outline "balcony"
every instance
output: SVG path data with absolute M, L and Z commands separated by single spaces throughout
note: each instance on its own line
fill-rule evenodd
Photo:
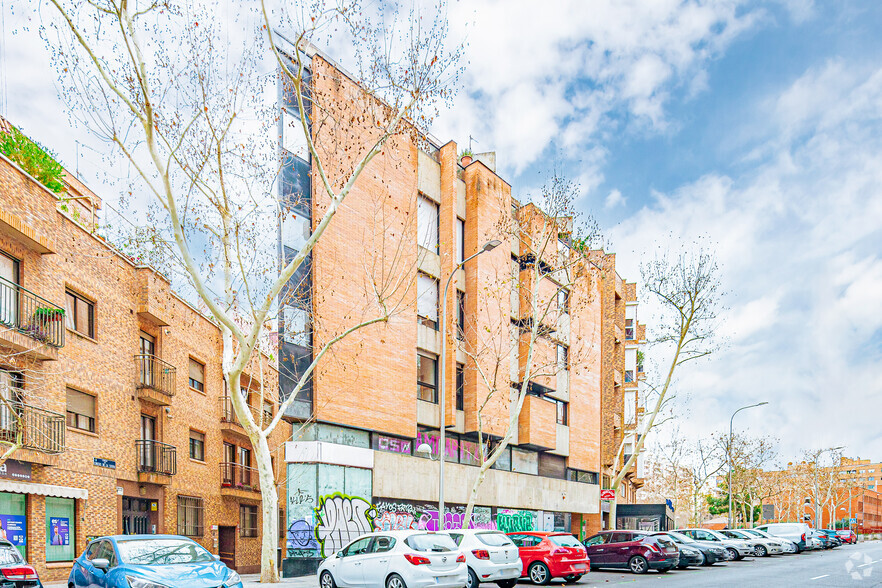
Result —
M 46 465 L 56 465 L 57 455 L 65 451 L 65 415 L 20 402 L 6 401 L 0 405 L 0 441 L 21 446 L 14 455 L 17 460 Z
M 237 417 L 234 410 L 231 398 L 226 395 L 219 397 L 221 412 L 220 420 L 222 429 L 244 434 L 244 430 Z M 259 409 L 251 405 L 247 406 L 258 427 L 264 426 L 270 422 L 273 416 L 272 412 L 267 411 L 262 413 Z M 263 423 L 260 419 L 263 418 Z
M 556 404 L 538 396 L 528 394 L 525 398 L 518 422 L 518 434 L 519 444 L 527 447 L 542 450 L 554 449 L 557 442 Z
M 64 309 L 13 282 L 0 277 L 0 324 L 11 330 L 0 335 L 6 343 L 15 350 L 34 354 L 35 359 L 57 359 L 57 349 L 63 347 L 65 331 Z
M 221 491 L 222 495 L 253 499 L 257 498 L 255 494 L 260 494 L 258 469 L 236 463 L 228 462 L 223 462 L 219 464 L 220 469 Z
M 176 475 L 176 448 L 171 445 L 153 440 L 135 440 L 137 459 L 138 482 L 161 484 L 169 484 L 169 477 Z
M 167 406 L 170 402 L 175 393 L 176 377 L 176 367 L 152 355 L 146 354 L 139 354 L 134 356 L 137 374 L 136 379 L 136 386 L 138 397 L 148 402 L 161 406 Z

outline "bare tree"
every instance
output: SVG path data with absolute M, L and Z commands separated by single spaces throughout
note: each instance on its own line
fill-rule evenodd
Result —
M 672 354 L 661 385 L 651 386 L 655 394 L 655 405 L 644 417 L 644 426 L 637 438 L 631 455 L 617 472 L 610 484 L 611 489 L 616 490 L 634 465 L 650 433 L 665 408 L 677 368 L 685 363 L 707 356 L 714 351 L 713 340 L 720 310 L 718 265 L 710 252 L 701 249 L 693 253 L 682 253 L 673 259 L 663 255 L 640 267 L 644 289 L 654 296 L 662 308 L 662 315 L 654 326 L 657 334 L 652 343 L 669 349 Z M 629 439 L 625 435 L 615 458 L 616 467 Z M 616 515 L 616 500 L 610 503 L 610 519 L 615 525 Z
M 70 107 L 92 131 L 108 142 L 134 172 L 136 187 L 158 202 L 171 249 L 193 293 L 222 330 L 223 370 L 234 411 L 253 445 L 262 496 L 261 581 L 277 582 L 278 497 L 268 439 L 317 366 L 338 343 L 358 330 L 387 321 L 401 306 L 412 277 L 395 266 L 401 256 L 393 252 L 376 278 L 368 281 L 363 302 L 315 343 L 310 363 L 296 373 L 296 385 L 269 422 L 257 422 L 239 391 L 243 372 L 254 369 L 254 354 L 273 332 L 280 293 L 303 266 L 361 176 L 397 136 L 412 136 L 430 120 L 434 103 L 449 96 L 460 50 L 446 51 L 446 22 L 438 5 L 428 18 L 388 19 L 384 13 L 366 10 L 357 0 L 338 2 L 328 9 L 323 2 L 309 2 L 273 16 L 264 4 L 240 3 L 233 19 L 210 6 L 167 0 L 155 2 L 50 0 L 59 18 L 43 30 Z M 278 114 L 274 90 L 277 74 L 289 86 L 301 115 L 299 125 L 315 180 L 312 198 L 314 213 L 309 233 L 295 255 L 279 264 L 272 253 L 280 206 L 271 195 L 278 168 L 276 144 Z M 343 98 L 335 92 L 346 80 L 327 80 L 331 67 L 306 76 L 305 54 L 313 55 L 315 46 L 330 43 L 336 34 L 353 42 L 357 50 L 356 75 Z M 273 31 L 275 25 L 290 27 L 293 44 L 284 52 Z
M 466 367 L 478 381 L 479 397 L 475 415 L 480 459 L 463 519 L 463 527 L 467 528 L 482 484 L 487 474 L 515 437 L 526 398 L 536 384 L 551 390 L 561 381 L 589 369 L 592 355 L 597 358 L 599 347 L 599 320 L 593 329 L 585 325 L 592 321 L 585 315 L 596 298 L 597 267 L 591 260 L 591 245 L 599 240 L 599 230 L 591 219 L 580 222 L 574 206 L 579 187 L 556 172 L 544 185 L 535 203 L 524 204 L 510 216 L 504 215 L 490 237 L 517 244 L 520 252 L 518 264 L 500 269 L 492 285 L 482 289 L 481 298 L 491 303 L 482 303 L 474 320 L 464 325 L 465 335 L 459 345 L 469 360 Z M 516 308 L 517 324 L 513 325 L 507 316 L 499 316 L 499 309 Z M 509 210 L 508 205 L 501 205 L 500 210 Z

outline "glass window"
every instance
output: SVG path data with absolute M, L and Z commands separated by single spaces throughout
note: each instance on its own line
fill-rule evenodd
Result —
M 368 552 L 373 537 L 367 537 L 365 538 L 356 540 L 343 550 L 343 555 L 345 556 L 360 555 Z
M 0 515 L 2 515 L 0 529 L 2 529 L 3 536 L 14 545 L 22 557 L 26 556 L 27 527 L 26 510 L 26 494 L 0 492 Z
M 240 505 L 240 535 L 243 537 L 258 537 L 258 529 L 257 514 L 258 510 L 256 505 Z
M 459 459 L 460 463 L 468 465 L 480 465 L 481 461 L 481 457 L 479 451 L 479 447 L 477 443 L 464 440 L 459 441 L 459 450 L 460 454 Z
M 282 218 L 281 232 L 282 244 L 294 252 L 298 252 L 302 251 L 311 233 L 311 220 L 307 217 L 303 215 L 299 215 L 293 212 L 289 212 Z
M 492 467 L 492 469 L 497 469 L 505 471 L 511 471 L 511 446 L 506 446 Z
M 76 523 L 74 499 L 53 497 L 47 496 L 45 500 L 46 544 L 46 562 L 67 561 L 72 561 L 76 558 L 75 551 Z
M 512 448 L 512 466 L 511 471 L 516 472 L 538 475 L 538 453 L 524 450 L 519 448 Z
M 307 141 L 304 132 L 302 123 L 300 118 L 291 115 L 287 111 L 283 110 L 283 118 L 282 122 L 283 126 L 283 146 L 288 152 L 304 161 L 309 161 Z
M 190 458 L 199 461 L 204 461 L 204 447 L 205 435 L 199 431 L 190 430 L 189 449 Z
M 585 541 L 585 546 L 591 546 L 603 544 L 605 539 L 609 535 L 595 535 Z
M 558 400 L 556 401 L 557 411 L 557 415 L 556 420 L 557 424 L 564 425 L 568 425 L 568 403 L 563 401 Z
M 123 563 L 134 565 L 162 565 L 210 562 L 214 560 L 213 556 L 205 549 L 193 541 L 173 538 L 152 538 L 148 539 L 118 539 L 116 543 Z M 179 503 L 182 497 L 178 497 Z
M 558 344 L 557 347 L 557 364 L 559 369 L 564 370 L 568 370 L 568 348 L 566 345 Z
M 507 535 L 499 532 L 481 532 L 476 534 L 476 538 L 483 544 L 494 547 L 505 546 L 511 545 L 512 542 Z
M 282 307 L 283 333 L 283 339 L 286 341 L 302 347 L 310 347 L 309 311 L 295 306 L 287 305 Z
M 558 289 L 557 296 L 557 304 L 559 312 L 563 314 L 569 314 L 569 301 L 570 293 L 568 289 L 562 287 Z
M 95 397 L 76 390 L 68 388 L 66 392 L 67 396 L 67 406 L 66 410 L 67 420 L 67 426 L 73 428 L 91 432 L 96 432 L 96 401 Z
M 205 392 L 204 379 L 205 379 L 204 375 L 205 365 L 191 358 L 189 360 L 189 386 L 201 392 Z
M 381 537 L 376 538 L 372 548 L 372 552 L 377 553 L 388 552 L 395 546 L 396 540 L 391 537 Z
M 437 379 L 437 358 L 427 356 L 422 353 L 418 353 L 417 358 L 418 382 L 418 399 L 437 404 L 438 402 Z
M 456 255 L 457 253 L 456 262 L 461 263 L 465 259 L 464 254 L 464 235 L 465 221 L 461 219 L 457 218 L 456 227 L 456 244 L 457 248 Z
M 458 290 L 456 291 L 457 313 L 457 338 L 462 341 L 465 340 L 465 293 Z
M 418 244 L 424 248 L 434 253 L 439 253 L 439 209 L 438 204 L 422 195 L 418 196 Z
M 203 522 L 203 507 L 204 503 L 203 498 L 183 496 L 177 496 L 177 533 L 181 535 L 195 537 L 202 537 L 204 533 Z
M 456 367 L 456 410 L 460 411 L 464 411 L 464 365 L 458 363 Z
M 418 272 L 417 295 L 417 306 L 418 322 L 434 329 L 438 329 L 439 289 L 439 284 L 438 280 L 424 273 Z
M 577 547 L 581 545 L 577 539 L 572 535 L 553 535 L 549 537 L 550 541 L 556 545 L 563 547 Z
M 94 303 L 87 300 L 81 296 L 67 290 L 66 295 L 66 327 L 93 339 L 95 335 L 94 314 Z
M 457 546 L 450 536 L 438 533 L 440 534 L 425 534 L 411 535 L 405 539 L 405 543 L 411 548 L 420 552 L 442 552 L 457 551 Z

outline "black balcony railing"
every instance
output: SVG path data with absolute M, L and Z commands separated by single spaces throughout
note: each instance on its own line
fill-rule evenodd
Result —
M 136 388 L 147 388 L 155 390 L 170 397 L 175 395 L 176 372 L 176 368 L 172 365 L 164 361 L 153 355 L 145 354 L 134 355 L 137 371 Z
M 231 399 L 229 395 L 224 395 L 219 398 L 221 409 L 221 422 L 241 425 L 235 413 Z M 252 415 L 256 424 L 260 427 L 264 427 L 269 424 L 274 414 L 270 411 L 265 411 L 261 414 L 259 409 L 249 404 L 248 408 Z M 261 424 L 261 418 L 263 418 L 263 422 Z
M 63 347 L 65 328 L 64 309 L 48 301 L 13 282 L 0 277 L 0 324 L 27 335 L 36 340 L 56 348 Z
M 0 401 L 0 440 L 6 443 L 19 444 L 24 448 L 36 450 L 48 454 L 58 454 L 65 451 L 65 415 L 19 402 L 5 401 Z
M 176 474 L 176 448 L 171 445 L 152 440 L 135 440 L 138 464 L 138 472 L 153 473 L 167 475 L 171 476 Z
M 220 462 L 221 484 L 222 488 L 229 488 L 250 491 L 259 492 L 259 486 L 258 469 L 231 462 Z

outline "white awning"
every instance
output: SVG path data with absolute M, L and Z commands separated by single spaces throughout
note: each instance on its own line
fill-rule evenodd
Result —
M 6 480 L 0 480 L 0 491 L 28 494 L 34 494 L 48 496 L 79 499 L 88 499 L 88 490 L 84 488 L 78 488 L 43 484 L 39 484 Z

